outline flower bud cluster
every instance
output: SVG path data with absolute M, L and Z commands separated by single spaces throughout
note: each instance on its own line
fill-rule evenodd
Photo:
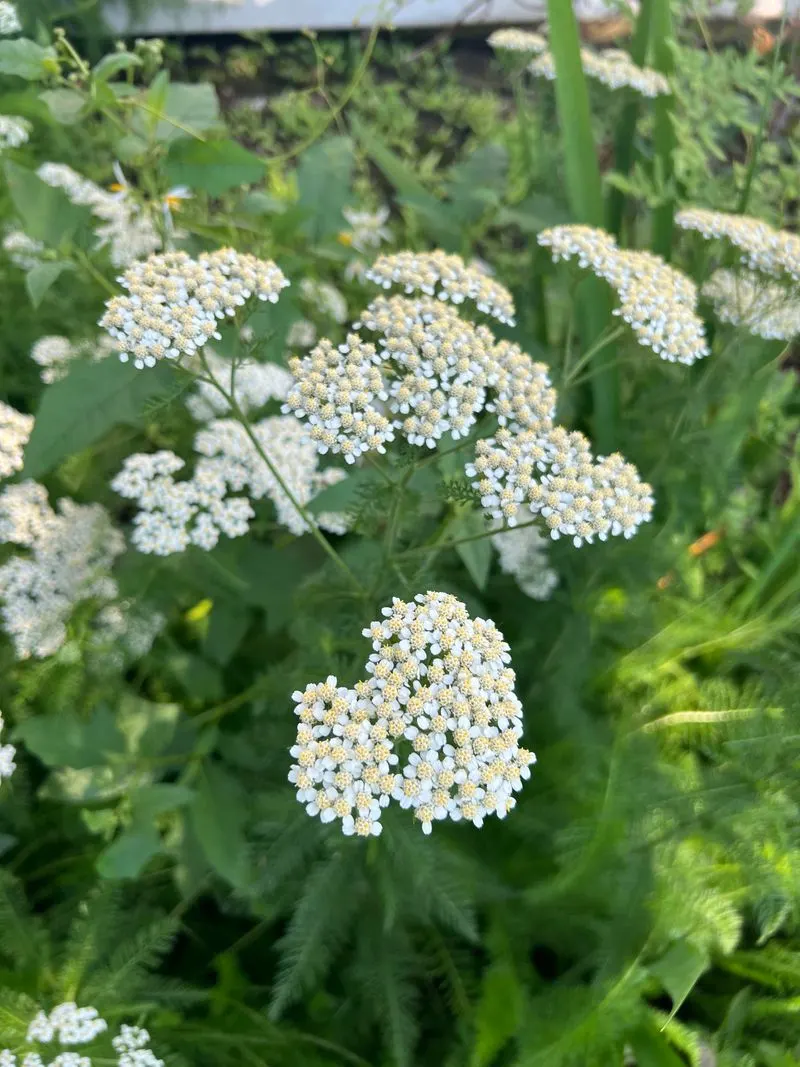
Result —
M 633 63 L 629 54 L 621 50 L 611 49 L 599 54 L 583 47 L 580 53 L 584 73 L 613 90 L 628 87 L 645 97 L 652 98 L 662 95 L 668 95 L 671 91 L 669 82 L 663 74 L 650 68 L 639 67 Z M 550 52 L 543 52 L 527 68 L 532 75 L 554 81 L 557 75 L 554 60 Z
M 675 223 L 682 228 L 700 233 L 706 240 L 725 239 L 742 252 L 742 261 L 746 267 L 776 276 L 786 274 L 795 281 L 800 281 L 800 235 L 787 231 L 775 229 L 763 220 L 749 216 L 731 214 L 702 208 L 690 207 L 676 213 Z
M 621 305 L 613 312 L 630 325 L 639 343 L 650 348 L 664 360 L 689 365 L 710 354 L 702 321 L 696 312 L 698 295 L 696 286 L 690 279 L 652 253 L 619 249 L 613 237 L 604 231 L 581 225 L 563 225 L 542 231 L 538 236 L 539 244 L 549 248 L 554 261 L 577 259 L 579 266 L 606 280 L 616 291 Z
M 714 272 L 702 288 L 702 293 L 713 304 L 717 317 L 723 322 L 747 328 L 752 334 L 771 340 L 791 341 L 800 334 L 800 303 L 786 288 L 775 282 L 770 282 L 757 273 L 744 270 L 735 271 L 720 269 Z
M 576 547 L 612 536 L 631 537 L 642 523 L 650 520 L 654 503 L 651 487 L 640 479 L 637 471 L 618 454 L 593 458 L 588 440 L 580 433 L 555 427 L 543 433 L 527 431 L 516 435 L 502 428 L 495 437 L 477 442 L 475 460 L 465 466 L 466 474 L 480 494 L 482 505 L 489 516 L 513 526 L 518 524 L 521 512 L 542 517 L 553 539 L 568 535 Z
M 487 43 L 496 51 L 506 51 L 519 52 L 531 55 L 536 55 L 547 50 L 547 40 L 541 34 L 514 27 L 497 29 L 491 33 L 487 39 Z
M 431 252 L 417 252 L 406 251 L 380 257 L 365 274 L 366 279 L 386 289 L 399 285 L 408 294 L 417 292 L 459 305 L 467 301 L 475 304 L 478 310 L 508 325 L 514 325 L 514 308 L 512 296 L 505 287 L 474 266 L 465 264 L 461 257 L 438 250 Z
M 119 343 L 123 362 L 132 357 L 136 368 L 151 367 L 164 358 L 175 360 L 195 353 L 212 338 L 220 339 L 219 321 L 232 317 L 252 297 L 272 303 L 277 303 L 281 290 L 290 283 L 275 264 L 231 249 L 222 249 L 193 259 L 181 251 L 155 255 L 130 267 L 119 280 L 129 294 L 108 300 L 100 325 Z
M 507 644 L 491 620 L 471 619 L 464 604 L 448 593 L 429 592 L 408 603 L 396 598 L 363 633 L 372 641 L 373 651 L 364 667 L 368 676 L 352 689 L 338 686 L 335 676 L 293 694 L 299 721 L 289 777 L 308 813 L 326 822 L 341 820 L 343 833 L 367 836 L 380 834 L 382 811 L 392 800 L 412 812 L 426 834 L 437 820 L 468 821 L 480 827 L 487 815 L 505 816 L 516 804 L 515 794 L 529 776 L 535 755 L 522 747 L 522 707 L 514 691 L 515 677 Z

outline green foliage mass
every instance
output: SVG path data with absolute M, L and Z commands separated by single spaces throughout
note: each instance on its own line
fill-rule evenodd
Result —
M 168 1064 L 291 1067 L 786 1067 L 800 1061 L 800 733 L 798 729 L 800 480 L 796 348 L 727 326 L 701 305 L 713 354 L 690 368 L 661 361 L 611 318 L 607 291 L 544 256 L 535 235 L 562 221 L 601 221 L 621 191 L 620 244 L 647 250 L 681 203 L 744 211 L 788 227 L 798 195 L 794 52 L 783 40 L 766 56 L 740 43 L 707 50 L 696 22 L 677 21 L 676 37 L 644 50 L 654 64 L 674 63 L 673 93 L 655 114 L 651 103 L 584 81 L 568 24 L 552 24 L 562 90 L 526 77 L 512 56 L 491 58 L 481 42 L 412 42 L 394 33 L 212 43 L 121 45 L 92 67 L 71 39 L 49 32 L 43 20 L 35 45 L 0 43 L 0 110 L 32 121 L 31 142 L 4 152 L 0 207 L 5 225 L 41 242 L 37 262 L 22 269 L 2 254 L 0 284 L 12 313 L 0 349 L 3 400 L 38 417 L 16 479 L 35 478 L 57 499 L 100 503 L 128 536 L 134 511 L 108 484 L 130 454 L 168 449 L 187 457 L 196 428 L 185 403 L 195 384 L 183 368 L 97 361 L 100 316 L 120 273 L 90 211 L 34 175 L 43 161 L 66 163 L 105 189 L 125 176 L 124 194 L 158 234 L 193 255 L 227 245 L 276 261 L 293 283 L 275 306 L 264 303 L 213 343 L 222 359 L 284 365 L 299 325 L 338 344 L 369 293 L 359 276 L 376 248 L 362 249 L 346 212 L 387 207 L 387 250 L 440 248 L 486 262 L 516 298 L 518 324 L 495 329 L 549 367 L 565 426 L 604 434 L 654 485 L 655 518 L 634 537 L 574 548 L 566 537 L 547 546 L 559 584 L 548 600 L 532 600 L 500 566 L 458 443 L 448 456 L 397 441 L 388 456 L 350 468 L 308 505 L 309 515 L 346 514 L 348 534 L 293 536 L 267 501 L 257 501 L 248 536 L 159 558 L 127 547 L 112 569 L 126 618 L 161 620 L 140 648 L 98 627 L 99 600 L 79 602 L 53 655 L 20 659 L 8 634 L 0 633 L 0 705 L 19 766 L 0 786 L 0 1046 L 19 1050 L 35 1011 L 69 1000 L 95 1006 L 110 1019 L 145 1023 Z M 509 817 L 476 826 L 441 821 L 427 837 L 405 809 L 387 808 L 381 836 L 364 841 L 307 815 L 287 779 L 295 731 L 292 692 L 331 674 L 351 686 L 363 672 L 364 628 L 395 595 L 407 599 L 430 588 L 452 592 L 506 635 L 536 765 Z M 670 260 L 701 284 L 732 252 L 676 230 Z M 62 379 L 43 385 L 29 349 L 46 334 L 62 334 L 81 350 Z M 588 87 L 589 121 L 570 120 L 567 102 Z M 612 155 L 632 116 L 636 139 L 627 162 Z M 318 285 L 334 285 L 351 311 L 343 319 Z M 497 427 L 484 415 L 466 445 Z

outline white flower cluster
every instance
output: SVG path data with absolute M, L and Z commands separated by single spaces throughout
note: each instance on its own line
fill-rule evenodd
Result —
M 123 268 L 159 250 L 162 246 L 161 238 L 148 212 L 122 192 L 109 192 L 81 175 L 65 164 L 46 162 L 39 167 L 37 174 L 44 181 L 53 187 L 62 189 L 72 203 L 89 207 L 100 223 L 95 229 L 99 247 L 108 247 L 110 260 L 115 267 Z
M 800 334 L 800 302 L 778 283 L 765 280 L 763 276 L 751 271 L 719 269 L 713 273 L 703 287 L 703 295 L 713 303 L 717 316 L 722 322 L 745 327 L 753 334 L 767 339 L 789 341 Z
M 374 648 L 364 668 L 369 676 L 350 689 L 338 686 L 335 676 L 293 694 L 299 719 L 296 741 L 290 752 L 295 761 L 288 775 L 308 813 L 326 822 L 341 820 L 343 834 L 365 836 L 380 834 L 382 810 L 393 800 L 413 812 L 424 833 L 430 833 L 435 820 L 469 821 L 479 828 L 488 814 L 503 818 L 511 809 L 536 757 L 522 746 L 522 707 L 514 691 L 515 677 L 507 644 L 491 620 L 471 619 L 464 604 L 448 593 L 429 592 L 408 603 L 396 598 L 364 632 Z
M 16 749 L 11 745 L 0 745 L 0 785 L 4 778 L 10 778 L 16 768 L 14 757 L 16 753 Z M 0 735 L 2 735 L 4 724 L 2 713 L 0 711 Z
M 173 476 L 186 465 L 176 454 L 167 451 L 129 456 L 110 486 L 123 496 L 136 501 L 141 509 L 133 519 L 132 543 L 143 553 L 166 555 L 186 550 L 191 544 L 208 551 L 216 545 L 221 534 L 232 538 L 245 535 L 255 513 L 250 502 L 269 498 L 275 506 L 278 522 L 298 537 L 309 530 L 307 524 L 239 422 L 230 418 L 211 421 L 194 439 L 194 451 L 200 455 L 191 478 L 177 482 Z M 346 477 L 341 469 L 319 470 L 317 453 L 300 423 L 295 418 L 272 416 L 252 425 L 252 432 L 298 504 L 303 507 L 323 489 Z M 323 513 L 315 517 L 319 525 L 333 533 L 345 533 L 348 524 L 343 514 Z M 248 496 L 230 496 L 243 490 Z
M 204 352 L 205 371 L 229 394 L 233 396 L 240 409 L 247 415 L 261 408 L 272 399 L 285 400 L 294 380 L 288 370 L 274 363 L 260 363 L 249 361 L 234 364 L 231 360 L 220 356 L 207 346 Z M 230 405 L 225 397 L 213 384 L 199 380 L 195 392 L 187 399 L 186 406 L 196 421 L 205 422 L 229 413 Z
M 109 576 L 113 561 L 124 549 L 124 539 L 112 525 L 107 513 L 99 504 L 81 505 L 67 499 L 59 500 L 57 513 L 50 507 L 44 487 L 32 481 L 6 486 L 0 497 L 0 543 L 12 543 L 29 550 L 28 555 L 13 556 L 0 567 L 0 597 L 4 602 L 2 612 L 4 627 L 12 638 L 19 658 L 46 657 L 59 649 L 66 638 L 66 624 L 76 604 L 87 599 L 112 600 L 117 596 L 116 582 Z
M 599 54 L 583 47 L 580 54 L 584 73 L 613 90 L 627 86 L 647 98 L 654 98 L 660 95 L 668 95 L 671 91 L 668 79 L 660 72 L 647 68 L 640 68 L 633 63 L 628 53 L 621 50 L 611 49 Z M 544 52 L 531 62 L 527 69 L 535 76 L 555 81 L 556 75 L 555 63 L 550 52 Z
M 514 27 L 497 29 L 491 33 L 487 39 L 487 43 L 494 49 L 498 51 L 508 51 L 525 53 L 531 55 L 536 55 L 543 52 L 547 49 L 547 40 L 541 34 Z
M 42 368 L 40 375 L 42 381 L 47 384 L 63 379 L 67 374 L 70 362 L 77 358 L 89 356 L 93 361 L 99 361 L 118 351 L 111 338 L 103 334 L 93 342 L 86 341 L 74 343 L 66 337 L 58 335 L 46 335 L 35 342 L 31 349 L 30 358 Z
M 383 243 L 391 240 L 392 234 L 387 225 L 390 213 L 388 208 L 384 206 L 373 212 L 348 208 L 343 209 L 343 215 L 351 229 L 347 234 L 347 243 L 357 251 L 362 253 L 378 247 Z
M 19 1061 L 19 1067 L 92 1067 L 92 1056 L 71 1051 L 60 1051 L 46 1066 L 41 1046 L 51 1045 L 55 1040 L 62 1049 L 90 1045 L 108 1031 L 108 1024 L 93 1007 L 79 1007 L 73 1002 L 65 1002 L 54 1008 L 49 1014 L 41 1010 L 27 1028 L 26 1043 L 33 1047 L 26 1051 Z M 122 1024 L 118 1033 L 112 1038 L 111 1044 L 116 1055 L 115 1067 L 164 1067 L 163 1061 L 158 1059 L 149 1047 L 150 1035 L 146 1029 Z M 5 1048 L 0 1053 L 0 1067 L 17 1067 L 17 1053 Z M 97 1058 L 99 1063 L 109 1063 L 108 1057 L 104 1055 Z
M 394 417 L 394 424 L 411 444 L 433 446 L 446 434 L 457 440 L 469 432 L 486 401 L 489 356 L 487 341 L 491 342 L 491 335 L 460 318 L 455 308 L 428 298 L 412 301 L 402 297 L 376 299 L 366 310 L 357 325 L 379 334 L 379 350 L 376 357 L 385 371 L 392 367 L 396 374 L 388 386 L 388 409 Z
M 9 36 L 21 32 L 22 27 L 19 18 L 15 5 L 8 0 L 0 0 L 0 36 Z
M 5 403 L 0 402 L 0 480 L 8 478 L 18 471 L 22 469 L 24 460 L 24 450 L 33 428 L 34 422 L 34 417 L 20 413 Z
M 489 330 L 461 319 L 455 307 L 428 296 L 411 298 L 397 296 L 376 298 L 353 326 L 379 335 L 377 347 L 352 334 L 338 349 L 325 339 L 306 357 L 289 360 L 295 383 L 282 409 L 308 421 L 311 437 L 321 453 L 339 452 L 351 463 L 367 451 L 383 452 L 398 430 L 410 443 L 433 448 L 445 434 L 457 440 L 469 432 L 483 409 L 495 413 L 500 423 L 516 429 L 536 429 L 550 425 L 555 409 L 555 395 L 544 364 L 535 363 L 518 346 L 504 341 L 497 343 Z
M 252 297 L 275 304 L 282 289 L 290 283 L 275 264 L 228 248 L 204 254 L 195 260 L 181 251 L 150 256 L 146 261 L 132 265 L 119 280 L 129 294 L 108 300 L 100 325 L 119 343 L 122 361 L 132 357 L 136 368 L 151 367 L 164 358 L 175 360 L 195 353 L 213 337 L 219 339 L 218 322 L 234 315 Z
M 707 240 L 724 238 L 743 253 L 742 260 L 745 266 L 773 275 L 787 274 L 795 281 L 800 281 L 800 235 L 782 230 L 777 230 L 761 219 L 743 215 L 736 215 L 702 208 L 690 207 L 676 213 L 675 222 L 681 228 L 698 232 Z
M 288 349 L 297 348 L 310 348 L 316 343 L 317 337 L 317 331 L 315 325 L 307 319 L 302 318 L 294 321 L 290 326 L 286 341 Z
M 133 454 L 125 460 L 122 470 L 111 482 L 111 487 L 122 496 L 137 502 L 140 509 L 134 518 L 133 544 L 140 552 L 164 556 L 186 550 L 191 543 L 207 551 L 216 545 L 221 534 L 231 537 L 243 536 L 247 531 L 254 512 L 247 498 L 227 496 L 228 486 L 222 466 L 217 463 L 199 463 L 193 477 L 179 482 L 172 476 L 186 465 L 184 461 L 172 451 L 163 450 L 150 454 Z
M 466 475 L 480 494 L 482 505 L 489 516 L 513 526 L 517 525 L 521 509 L 527 508 L 533 516 L 541 515 L 553 539 L 568 535 L 576 546 L 620 535 L 630 539 L 642 523 L 650 520 L 654 503 L 651 487 L 640 479 L 637 471 L 618 454 L 593 458 L 588 440 L 580 433 L 554 426 L 549 432 L 526 431 L 517 435 L 501 428 L 495 437 L 477 442 L 475 460 L 465 466 Z
M 702 321 L 696 313 L 698 295 L 696 286 L 690 279 L 652 253 L 619 249 L 613 237 L 604 231 L 583 225 L 563 225 L 544 230 L 538 236 L 539 244 L 549 248 L 554 261 L 576 259 L 579 266 L 606 280 L 616 291 L 620 305 L 614 312 L 630 325 L 639 343 L 650 348 L 664 360 L 689 365 L 710 354 Z
M 514 307 L 511 295 L 506 288 L 482 271 L 465 263 L 461 257 L 437 250 L 432 252 L 416 252 L 406 251 L 380 257 L 365 274 L 366 279 L 388 290 L 396 285 L 404 288 L 406 294 L 417 292 L 459 305 L 467 301 L 474 303 L 479 310 L 509 325 L 514 325 Z
M 348 309 L 346 300 L 342 293 L 332 284 L 305 277 L 300 284 L 300 294 L 303 299 L 312 305 L 317 314 L 324 318 L 330 319 L 339 324 L 344 323 L 348 316 Z
M 547 550 L 547 541 L 536 526 L 518 527 L 495 534 L 492 538 L 492 543 L 497 551 L 500 567 L 503 572 L 513 575 L 522 592 L 532 599 L 539 601 L 547 601 L 558 584 L 558 574 L 550 565 Z M 495 529 L 503 530 L 502 521 L 495 520 Z
M 378 366 L 376 348 L 362 341 L 356 334 L 349 334 L 346 343 L 336 347 L 325 338 L 305 358 L 293 357 L 288 363 L 295 382 L 281 411 L 307 420 L 310 427 L 309 435 L 320 454 L 341 453 L 348 463 L 352 463 L 367 451 L 385 452 L 385 444 L 395 438 L 392 422 L 375 403 L 389 400 L 385 382 Z
M 0 152 L 6 149 L 20 147 L 28 142 L 32 128 L 32 124 L 20 116 L 0 115 Z
M 11 262 L 20 269 L 26 271 L 32 270 L 41 263 L 45 247 L 43 243 L 32 238 L 20 230 L 12 230 L 5 235 L 2 242 L 3 249 Z
M 150 650 L 155 639 L 165 626 L 166 618 L 162 613 L 148 609 L 134 601 L 126 600 L 109 604 L 100 611 L 94 619 L 90 643 L 97 662 L 107 669 L 122 669 L 126 663 L 142 659 Z

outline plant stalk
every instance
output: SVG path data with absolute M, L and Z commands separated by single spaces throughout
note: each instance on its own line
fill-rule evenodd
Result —
M 654 106 L 655 116 L 654 138 L 655 144 L 655 158 L 663 183 L 667 187 L 672 183 L 674 175 L 675 134 L 672 124 L 673 94 L 658 96 Z M 670 0 L 653 0 L 653 9 L 651 15 L 651 26 L 653 46 L 653 67 L 670 79 L 674 72 L 673 30 Z M 673 239 L 675 202 L 672 196 L 653 211 L 652 250 L 666 260 L 670 259 Z

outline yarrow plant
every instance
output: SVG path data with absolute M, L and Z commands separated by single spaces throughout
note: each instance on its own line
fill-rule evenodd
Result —
M 602 230 L 582 225 L 565 225 L 543 230 L 538 236 L 539 244 L 548 248 L 554 261 L 575 259 L 581 269 L 587 269 L 610 284 L 617 294 L 621 305 L 613 312 L 630 325 L 640 344 L 650 348 L 664 360 L 690 365 L 710 354 L 703 323 L 697 313 L 698 291 L 691 279 L 652 253 L 619 249 L 612 235 Z
M 10 406 L 0 402 L 0 480 L 8 478 L 23 468 L 24 450 L 33 428 L 34 422 L 34 417 L 20 413 Z
M 381 833 L 381 812 L 393 801 L 412 812 L 426 834 L 438 820 L 469 821 L 479 828 L 488 814 L 503 818 L 515 805 L 515 799 L 536 757 L 522 746 L 522 707 L 515 693 L 508 646 L 491 620 L 471 619 L 464 603 L 447 593 L 429 592 L 408 603 L 396 598 L 362 634 L 372 640 L 373 651 L 364 667 L 369 676 L 350 689 L 338 686 L 335 676 L 293 694 L 299 721 L 289 777 L 308 813 L 327 823 L 339 819 L 346 835 L 370 836 Z
M 108 1062 L 109 1058 L 102 1038 L 109 1030 L 108 1024 L 94 1007 L 79 1007 L 74 1002 L 68 1001 L 58 1005 L 49 1012 L 39 1011 L 28 1027 L 24 1048 L 16 1050 L 6 1049 L 0 1050 L 0 1065 L 6 1067 L 39 1067 L 92 1067 L 94 1062 Z M 118 1067 L 163 1067 L 163 1061 L 157 1058 L 149 1047 L 150 1037 L 148 1031 L 140 1027 L 122 1024 L 109 1043 L 115 1055 L 112 1061 Z M 82 1048 L 80 1052 L 60 1051 L 48 1062 L 49 1047 L 55 1044 L 62 1049 Z
M 800 333 L 800 301 L 787 288 L 752 271 L 719 269 L 702 286 L 702 295 L 713 304 L 715 313 L 722 322 L 746 328 L 750 333 L 768 340 L 790 341 Z
M 117 596 L 117 586 L 110 574 L 112 562 L 125 548 L 123 536 L 113 527 L 105 509 L 99 504 L 80 505 L 66 498 L 59 499 L 57 512 L 50 508 L 46 488 L 29 480 L 7 486 L 0 495 L 0 543 L 17 545 L 28 553 L 13 556 L 0 566 L 0 597 L 3 601 L 2 615 L 4 627 L 13 639 L 18 658 L 45 657 L 53 654 L 65 642 L 68 622 L 76 605 L 85 600 L 111 601 Z
M 681 228 L 699 233 L 706 240 L 725 239 L 742 253 L 742 261 L 745 266 L 773 276 L 786 275 L 795 282 L 800 281 L 800 235 L 788 231 L 776 229 L 763 220 L 745 215 L 737 215 L 695 207 L 689 207 L 676 212 L 675 221 Z
M 508 530 L 503 529 L 503 522 L 496 519 L 496 527 L 503 532 L 492 538 L 493 545 L 497 552 L 500 569 L 514 577 L 521 591 L 530 598 L 539 601 L 548 600 L 559 583 L 558 572 L 550 565 L 547 549 L 547 541 L 536 526 L 523 526 Z
M 545 51 L 548 43 L 546 38 L 541 34 L 514 27 L 497 29 L 491 33 L 487 39 L 488 44 L 497 51 L 504 51 L 517 52 L 530 55 L 535 55 Z

